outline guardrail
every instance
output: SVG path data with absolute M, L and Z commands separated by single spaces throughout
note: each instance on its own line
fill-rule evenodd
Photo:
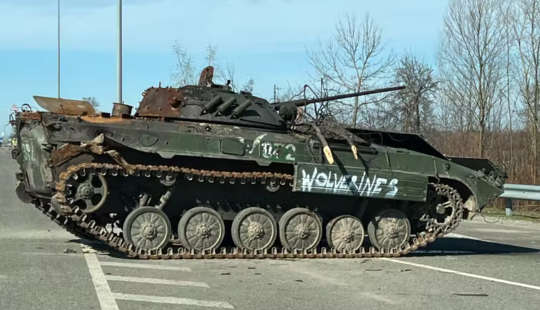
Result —
M 504 193 L 499 197 L 505 198 L 506 204 L 506 216 L 512 216 L 512 209 L 513 199 L 520 200 L 525 200 L 540 201 L 540 186 L 533 185 L 511 184 L 504 184 Z

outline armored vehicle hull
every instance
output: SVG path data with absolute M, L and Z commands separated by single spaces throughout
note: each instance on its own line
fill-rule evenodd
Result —
M 134 257 L 149 258 L 226 257 L 347 257 L 402 255 L 421 247 L 454 229 L 461 220 L 477 212 L 503 192 L 504 173 L 486 160 L 446 158 L 417 135 L 345 128 L 346 134 L 330 134 L 314 125 L 281 126 L 279 118 L 265 123 L 252 117 L 274 110 L 259 98 L 243 93 L 252 103 L 242 105 L 242 99 L 226 108 L 248 112 L 248 118 L 218 119 L 207 116 L 194 120 L 193 115 L 206 115 L 205 109 L 216 111 L 231 99 L 216 100 L 216 92 L 198 101 L 201 109 L 184 114 L 173 110 L 180 105 L 173 100 L 164 100 L 160 105 L 171 104 L 167 117 L 139 112 L 133 116 L 128 113 L 115 115 L 72 112 L 66 113 L 48 106 L 49 112 L 19 112 L 13 120 L 18 142 L 12 154 L 19 164 L 17 193 L 22 200 L 33 204 L 58 223 L 80 237 L 102 240 L 114 249 Z M 154 89 L 151 93 L 154 98 L 161 92 L 170 95 L 171 89 Z M 190 91 L 203 93 L 207 86 L 193 86 Z M 148 103 L 148 112 L 158 108 Z M 227 97 L 238 95 L 227 91 Z M 179 89 L 172 94 L 178 99 Z

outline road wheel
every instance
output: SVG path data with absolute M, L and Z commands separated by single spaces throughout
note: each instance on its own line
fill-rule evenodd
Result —
M 190 209 L 180 218 L 178 229 L 178 234 L 183 246 L 190 250 L 195 250 L 199 251 L 216 249 L 220 246 L 224 238 L 225 232 L 225 227 L 224 222 L 220 214 L 216 211 L 208 207 L 203 207 L 201 206 Z
M 277 237 L 277 232 L 278 230 L 276 221 L 272 215 L 267 210 L 256 207 L 252 207 L 243 210 L 236 215 L 233 221 L 231 229 L 233 242 L 238 247 L 242 249 L 255 250 L 262 250 L 270 248 L 274 243 Z
M 316 213 L 305 208 L 294 208 L 284 213 L 279 222 L 279 227 L 280 239 L 282 246 L 290 250 L 296 250 L 303 251 L 315 248 L 319 243 L 322 237 L 322 223 L 320 218 Z
M 341 252 L 353 252 L 358 250 L 362 245 L 365 236 L 365 232 L 361 221 L 356 217 L 349 215 L 342 215 L 331 220 L 326 227 L 326 236 L 329 246 L 336 249 Z
M 411 224 L 405 213 L 397 209 L 385 209 L 378 212 L 371 220 L 368 225 L 368 234 L 371 244 L 379 249 L 385 249 L 387 250 L 400 248 L 408 242 L 411 232 Z
M 170 240 L 172 231 L 170 221 L 164 212 L 154 207 L 141 207 L 133 210 L 126 218 L 123 225 L 123 233 L 125 240 L 134 245 L 137 249 L 150 250 L 155 250 L 163 248 Z
M 77 179 L 75 183 L 76 188 L 73 197 L 73 202 L 81 207 L 79 208 L 85 213 L 92 213 L 97 211 L 104 205 L 108 195 L 108 187 L 104 176 L 97 173 L 92 173 L 82 176 L 77 175 Z M 72 186 L 71 182 L 69 186 Z

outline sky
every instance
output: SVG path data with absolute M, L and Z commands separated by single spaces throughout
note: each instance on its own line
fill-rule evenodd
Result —
M 172 76 L 176 67 L 175 56 L 172 47 L 176 42 L 191 54 L 199 72 L 204 66 L 204 55 L 208 44 L 217 48 L 217 64 L 234 66 L 238 83 L 253 78 L 255 82 L 254 94 L 268 99 L 272 98 L 274 85 L 302 85 L 308 81 L 312 72 L 306 56 L 306 50 L 316 48 L 320 42 L 330 38 L 337 22 L 348 14 L 361 18 L 369 14 L 381 29 L 385 48 L 395 54 L 411 54 L 434 66 L 445 12 L 449 0 L 325 0 L 215 0 L 195 1 L 173 0 L 123 0 L 123 84 L 124 103 L 137 106 L 145 89 L 152 86 L 172 84 Z M 57 97 L 57 0 L 0 0 L 0 135 L 6 129 L 11 106 L 27 103 L 36 108 L 32 95 Z M 109 113 L 116 98 L 116 50 L 117 0 L 61 0 L 61 97 L 75 99 L 92 96 L 100 103 L 100 109 Z

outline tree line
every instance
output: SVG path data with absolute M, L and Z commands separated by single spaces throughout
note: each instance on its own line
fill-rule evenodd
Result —
M 540 0 L 450 0 L 443 22 L 436 63 L 432 65 L 409 53 L 396 53 L 386 48 L 383 31 L 369 14 L 361 18 L 351 15 L 345 16 L 335 24 L 333 35 L 307 51 L 306 56 L 312 69 L 309 96 L 320 96 L 361 91 L 391 85 L 403 85 L 407 88 L 397 92 L 342 100 L 321 106 L 338 121 L 348 126 L 401 131 L 420 134 L 447 155 L 487 158 L 504 167 L 512 183 L 540 184 L 539 166 L 540 86 Z M 184 49 L 175 44 L 177 67 L 174 79 L 179 85 L 195 82 L 193 62 Z M 217 69 L 217 76 L 239 90 L 253 91 L 255 82 L 252 78 L 244 82 L 241 87 L 237 86 L 234 67 L 230 64 Z M 288 84 L 275 96 L 279 100 L 293 99 L 306 95 L 306 87 Z M 208 65 L 215 65 L 216 48 L 209 45 L 207 61 Z

